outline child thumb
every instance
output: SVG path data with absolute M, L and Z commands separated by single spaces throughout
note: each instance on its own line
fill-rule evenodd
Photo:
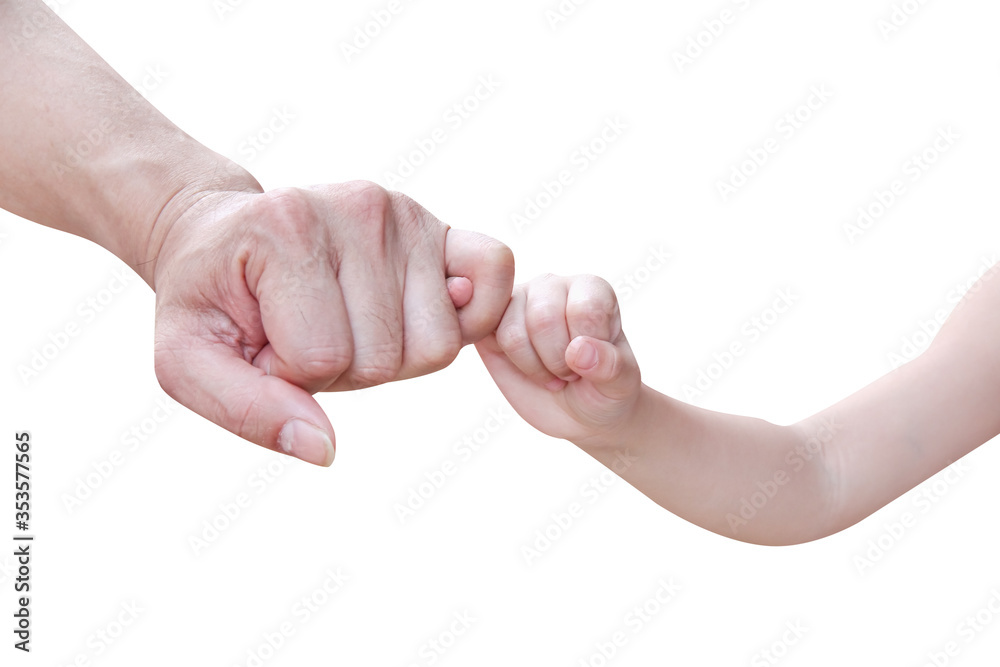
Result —
M 602 394 L 612 399 L 623 399 L 629 397 L 635 390 L 638 378 L 638 366 L 627 342 L 623 339 L 618 345 L 586 336 L 579 336 L 572 340 L 565 353 L 565 361 L 571 369 L 583 378 L 593 383 Z

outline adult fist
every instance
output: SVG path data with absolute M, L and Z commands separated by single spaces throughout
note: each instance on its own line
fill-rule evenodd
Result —
M 250 441 L 322 466 L 331 464 L 334 453 L 333 427 L 311 393 L 356 389 L 430 373 L 449 365 L 464 344 L 480 341 L 497 327 L 507 305 L 513 285 L 513 257 L 508 247 L 484 235 L 449 228 L 408 197 L 364 181 L 344 184 L 255 192 L 211 192 L 200 197 L 169 224 L 158 253 L 152 281 L 156 294 L 155 369 L 164 391 L 197 413 Z

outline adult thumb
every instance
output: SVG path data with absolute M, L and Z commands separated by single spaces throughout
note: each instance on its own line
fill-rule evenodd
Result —
M 183 405 L 244 439 L 273 450 L 282 452 L 313 464 L 327 466 L 332 463 L 335 453 L 333 428 L 318 402 L 307 391 L 278 377 L 269 375 L 246 361 L 237 351 L 220 341 L 211 342 L 196 338 L 180 341 L 180 345 L 167 346 L 158 341 L 155 357 L 157 378 L 165 391 Z

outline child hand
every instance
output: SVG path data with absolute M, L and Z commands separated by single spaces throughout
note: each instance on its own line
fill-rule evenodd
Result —
M 639 368 L 622 330 L 617 300 L 611 285 L 595 276 L 564 277 L 545 275 L 525 284 L 515 286 L 509 305 L 495 333 L 477 343 L 477 348 L 490 374 L 514 409 L 531 425 L 547 435 L 569 440 L 581 446 L 615 445 L 622 440 L 622 432 L 633 420 L 641 385 Z

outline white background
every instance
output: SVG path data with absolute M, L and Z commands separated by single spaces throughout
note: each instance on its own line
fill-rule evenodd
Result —
M 791 424 L 889 372 L 905 341 L 927 343 L 919 328 L 1000 253 L 996 190 L 1000 5 L 983 0 L 926 3 L 887 37 L 878 25 L 894 12 L 891 2 L 659 2 L 590 0 L 554 28 L 544 14 L 557 3 L 404 0 L 401 11 L 350 63 L 341 50 L 386 2 L 247 1 L 222 14 L 210 0 L 149 3 L 68 0 L 58 13 L 134 85 L 161 80 L 143 91 L 152 103 L 200 141 L 246 165 L 267 188 L 363 178 L 380 182 L 438 126 L 448 137 L 400 188 L 452 226 L 483 231 L 511 245 L 521 282 L 543 272 L 600 274 L 620 286 L 624 323 L 648 384 L 676 397 L 771 304 L 780 289 L 792 290 L 796 303 L 694 402 L 707 407 Z M 12 433 L 27 428 L 34 437 L 34 651 L 27 657 L 11 649 L 11 549 L 2 548 L 3 664 L 177 665 L 768 665 L 761 651 L 772 647 L 782 665 L 922 665 L 953 640 L 960 652 L 946 664 L 983 665 L 1000 653 L 1000 613 L 970 639 L 966 622 L 1000 592 L 998 453 L 988 445 L 968 456 L 959 481 L 934 478 L 919 489 L 933 504 L 906 495 L 854 527 L 818 542 L 780 549 L 748 545 L 710 534 L 663 510 L 622 482 L 584 493 L 604 469 L 570 444 L 537 434 L 511 413 L 470 348 L 446 371 L 418 380 L 320 399 L 338 431 L 338 458 L 331 469 L 317 469 L 256 448 L 179 407 L 161 424 L 152 419 L 160 391 L 151 364 L 154 294 L 137 278 L 90 321 L 77 305 L 101 294 L 123 263 L 90 243 L 4 215 L 0 215 L 0 309 L 3 313 L 3 480 L 12 479 Z M 852 244 L 844 227 L 898 177 L 907 191 Z M 771 136 L 781 147 L 724 203 L 716 186 Z M 449 459 L 459 470 L 404 524 L 394 508 Z M 520 231 L 511 219 L 565 167 L 575 182 Z M 628 127 L 582 174 L 571 166 L 571 155 L 616 117 Z M 949 126 L 960 137 L 918 180 L 904 176 L 904 164 Z M 17 370 L 72 320 L 82 332 L 26 382 Z M 529 563 L 523 550 L 575 501 L 585 513 Z M 491 74 L 501 85 L 456 129 L 444 116 Z M 243 492 L 251 503 L 198 553 L 190 541 Z M 833 94 L 789 139 L 776 124 L 808 100 L 814 85 Z M 295 117 L 252 161 L 240 145 L 267 126 L 276 108 Z M 726 8 L 735 19 L 685 67 L 674 60 Z M 628 615 L 671 579 L 681 590 L 638 625 Z M 264 639 L 287 621 L 295 633 L 274 653 Z M 628 641 L 607 661 L 598 648 L 620 630 Z M 321 584 L 338 567 L 350 580 L 328 597 Z M 452 644 L 448 627 L 464 612 L 476 620 Z M 119 635 L 116 618 L 132 602 L 143 610 Z M 647 271 L 651 247 L 671 253 L 666 266 Z M 95 473 L 116 449 L 123 459 L 105 480 Z M 491 409 L 508 415 L 501 429 L 484 438 Z M 465 437 L 484 444 L 468 461 L 455 448 Z M 895 538 L 888 529 L 908 511 L 917 522 Z M 296 604 L 312 595 L 325 602 L 305 619 Z M 123 438 L 132 427 L 147 433 L 134 449 Z M 788 623 L 806 628 L 801 638 L 785 633 Z M 436 654 L 427 642 L 439 639 L 451 648 Z M 625 298 L 625 276 L 642 285 Z M 281 471 L 261 485 L 265 467 Z M 109 646 L 97 632 L 117 634 Z

